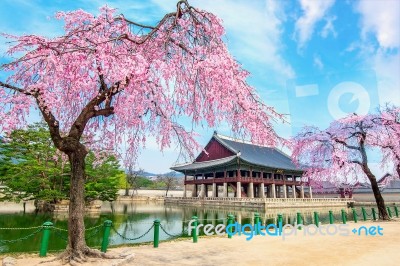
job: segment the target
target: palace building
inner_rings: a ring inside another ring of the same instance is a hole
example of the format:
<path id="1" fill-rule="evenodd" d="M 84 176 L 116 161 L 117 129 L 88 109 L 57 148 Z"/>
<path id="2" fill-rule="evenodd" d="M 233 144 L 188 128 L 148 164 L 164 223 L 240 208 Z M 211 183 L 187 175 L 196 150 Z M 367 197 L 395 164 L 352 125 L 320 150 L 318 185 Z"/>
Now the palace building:
<path id="1" fill-rule="evenodd" d="M 290 157 L 277 149 L 269 147 L 255 145 L 249 142 L 243 141 L 220 135 L 215 132 L 211 139 L 203 150 L 195 160 L 194 162 L 190 163 L 172 166 L 171 169 L 185 174 L 184 185 L 184 197 L 187 197 L 187 188 L 189 184 L 193 186 L 191 197 L 196 197 L 205 198 L 210 196 L 210 191 L 212 197 L 228 197 L 228 187 L 234 192 L 234 197 L 239 198 L 312 198 L 312 193 L 310 187 L 305 188 L 301 178 L 304 171 L 294 165 Z"/>

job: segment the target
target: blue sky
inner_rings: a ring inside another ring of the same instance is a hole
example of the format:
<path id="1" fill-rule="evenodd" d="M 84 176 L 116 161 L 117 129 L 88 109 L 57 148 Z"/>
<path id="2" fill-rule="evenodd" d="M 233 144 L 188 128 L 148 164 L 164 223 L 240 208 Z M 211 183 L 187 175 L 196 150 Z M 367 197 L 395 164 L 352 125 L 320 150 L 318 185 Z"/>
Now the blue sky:
<path id="1" fill-rule="evenodd" d="M 254 86 L 267 104 L 273 106 L 280 112 L 289 115 L 290 125 L 276 125 L 277 132 L 284 137 L 289 137 L 298 131 L 301 126 L 310 123 L 324 128 L 334 119 L 353 112 L 361 114 L 374 110 L 378 105 L 390 102 L 400 106 L 400 59 L 399 55 L 400 35 L 400 1 L 379 0 L 357 1 L 332 0 L 322 1 L 313 0 L 289 1 L 195 0 L 190 2 L 193 6 L 213 12 L 222 19 L 226 30 L 226 41 L 231 53 L 251 74 L 248 82 Z M 30 0 L 0 0 L 0 32 L 15 34 L 39 34 L 47 36 L 55 36 L 62 33 L 60 22 L 50 19 L 57 10 L 67 11 L 80 8 L 96 14 L 99 7 L 105 4 L 116 8 L 128 18 L 144 23 L 154 24 L 166 13 L 174 10 L 176 2 L 172 0 L 134 1 L 117 0 L 113 1 L 98 0 L 92 1 Z M 160 154 L 154 140 L 150 140 L 139 158 L 139 166 L 149 171 L 160 173 L 165 172 L 176 161 L 178 154 L 174 148 L 168 149 Z M 200 135 L 199 140 L 200 144 L 206 144 L 215 128 L 198 128 Z M 0 64 L 11 60 L 4 55 L 7 45 L 4 38 L 0 38 Z M 225 124 L 216 129 L 221 133 L 230 135 Z M 4 79 L 4 74 L 0 74 L 0 78 Z"/>

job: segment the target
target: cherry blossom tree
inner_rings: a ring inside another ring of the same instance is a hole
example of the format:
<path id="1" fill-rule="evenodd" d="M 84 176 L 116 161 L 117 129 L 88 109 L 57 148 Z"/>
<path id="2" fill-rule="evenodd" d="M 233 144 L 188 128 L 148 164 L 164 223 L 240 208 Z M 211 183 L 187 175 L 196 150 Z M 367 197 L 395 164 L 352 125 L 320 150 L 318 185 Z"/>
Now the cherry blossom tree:
<path id="1" fill-rule="evenodd" d="M 385 206 L 384 200 L 379 189 L 375 175 L 371 171 L 368 159 L 367 148 L 370 147 L 369 139 L 371 135 L 375 130 L 375 124 L 367 117 L 354 114 L 340 120 L 332 122 L 330 126 L 325 130 L 321 130 L 315 127 L 305 127 L 293 140 L 293 152 L 292 156 L 295 162 L 306 167 L 306 171 L 305 175 L 316 182 L 329 181 L 336 184 L 349 184 L 354 183 L 360 178 L 367 178 L 371 185 L 378 208 L 380 218 L 385 220 L 389 219 Z"/>
<path id="2" fill-rule="evenodd" d="M 192 127 L 201 125 L 214 127 L 223 121 L 230 124 L 233 132 L 256 143 L 274 146 L 278 139 L 272 127 L 272 121 L 283 119 L 272 108 L 263 104 L 253 88 L 246 83 L 247 73 L 229 53 L 222 39 L 224 32 L 221 20 L 212 14 L 192 7 L 186 0 L 177 2 L 176 11 L 167 14 L 154 26 L 137 23 L 117 14 L 115 10 L 107 7 L 101 8 L 98 16 L 80 10 L 56 13 L 56 18 L 65 21 L 64 35 L 54 38 L 32 35 L 17 36 L 6 35 L 14 44 L 7 52 L 16 59 L 2 66 L 2 71 L 10 71 L 9 78 L 0 82 L 0 130 L 3 134 L 26 125 L 31 109 L 38 109 L 49 127 L 51 138 L 57 148 L 68 156 L 71 166 L 71 184 L 68 228 L 69 232 L 68 246 L 62 258 L 72 261 L 82 261 L 88 256 L 105 255 L 88 248 L 85 242 L 84 207 L 85 158 L 89 149 L 95 151 L 116 150 L 121 142 L 127 145 L 126 153 L 136 157 L 147 136 L 154 136 L 161 149 L 170 146 L 173 140 L 190 153 L 198 147 Z M 180 118 L 191 121 L 190 125 L 179 123 Z"/>
<path id="3" fill-rule="evenodd" d="M 381 108 L 380 107 L 378 114 L 371 115 L 369 118 L 374 125 L 374 130 L 371 135 L 369 139 L 370 144 L 377 147 L 381 150 L 383 157 L 382 164 L 385 165 L 392 164 L 394 168 L 392 178 L 400 178 L 400 108 L 396 106 L 392 105 L 387 105 Z"/>

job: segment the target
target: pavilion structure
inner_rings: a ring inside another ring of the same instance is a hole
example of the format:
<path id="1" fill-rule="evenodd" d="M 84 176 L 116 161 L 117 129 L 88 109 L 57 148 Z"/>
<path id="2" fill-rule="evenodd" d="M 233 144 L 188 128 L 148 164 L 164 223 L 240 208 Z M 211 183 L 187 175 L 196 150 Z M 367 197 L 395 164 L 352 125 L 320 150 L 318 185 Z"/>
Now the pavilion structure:
<path id="1" fill-rule="evenodd" d="M 311 187 L 307 187 L 305 192 L 305 188 L 301 178 L 304 171 L 294 165 L 290 157 L 275 148 L 255 145 L 249 142 L 243 141 L 220 135 L 215 132 L 211 139 L 204 149 L 192 163 L 177 165 L 170 168 L 185 175 L 184 184 L 184 197 L 187 197 L 187 188 L 189 184 L 193 186 L 191 197 L 198 197 L 202 198 L 211 197 L 228 197 L 228 186 L 234 193 L 234 198 L 241 198 L 312 198 Z"/>

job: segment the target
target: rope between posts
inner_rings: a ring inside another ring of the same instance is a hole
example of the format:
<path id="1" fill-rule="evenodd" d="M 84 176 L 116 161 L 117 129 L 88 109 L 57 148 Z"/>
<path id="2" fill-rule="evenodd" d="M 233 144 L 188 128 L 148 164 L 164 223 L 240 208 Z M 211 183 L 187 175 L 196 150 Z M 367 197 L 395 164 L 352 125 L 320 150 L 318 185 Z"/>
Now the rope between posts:
<path id="1" fill-rule="evenodd" d="M 50 227 L 56 230 L 61 231 L 68 232 L 68 229 L 59 228 L 59 227 L 52 226 Z"/>
<path id="2" fill-rule="evenodd" d="M 103 227 L 103 224 L 98 224 L 100 225 L 95 226 L 85 229 L 85 231 L 89 231 L 100 228 L 101 227 Z"/>
<path id="3" fill-rule="evenodd" d="M 358 217 L 362 217 L 362 212 L 358 213 L 356 209 L 355 212 L 357 216 Z"/>
<path id="4" fill-rule="evenodd" d="M 18 228 L 0 228 L 0 230 L 28 230 L 42 228 L 42 225 L 34 227 Z"/>
<path id="5" fill-rule="evenodd" d="M 173 238 L 180 237 L 184 234 L 188 232 L 184 230 L 179 234 L 175 235 L 173 235 L 167 232 L 165 228 L 160 224 L 160 227 L 163 232 L 169 236 Z"/>
<path id="6" fill-rule="evenodd" d="M 54 227 L 55 231 L 54 229 L 54 233 L 58 236 L 63 240 L 66 242 L 68 241 L 68 236 L 64 236 L 61 232 L 62 231 L 67 231 L 68 233 L 68 230 L 66 230 L 59 228 Z"/>
<path id="7" fill-rule="evenodd" d="M 116 226 L 125 225 L 150 225 L 154 223 L 152 222 L 140 222 L 130 221 L 126 223 L 112 223 Z M 101 224 L 100 226 L 102 226 Z"/>
<path id="8" fill-rule="evenodd" d="M 145 233 L 138 237 L 132 238 L 128 238 L 124 236 L 117 231 L 113 225 L 111 228 L 118 236 L 119 236 L 123 239 L 125 240 L 132 241 L 137 240 L 145 236 L 146 235 L 153 229 L 154 225 L 154 223 Z"/>
<path id="9" fill-rule="evenodd" d="M 98 234 L 100 230 L 101 226 L 98 226 L 93 228 L 94 230 L 95 228 L 94 232 L 87 236 L 85 236 L 85 240 L 86 240 L 90 239 Z"/>
<path id="10" fill-rule="evenodd" d="M 324 216 L 326 217 L 322 218 L 320 216 L 319 221 L 322 223 L 329 223 L 330 222 L 329 217 Z"/>
<path id="11" fill-rule="evenodd" d="M 41 227 L 39 228 L 35 231 L 30 234 L 20 238 L 12 240 L 1 240 L 0 238 L 0 243 L 13 243 L 18 242 L 29 239 L 31 237 L 43 230 L 43 228 Z"/>

